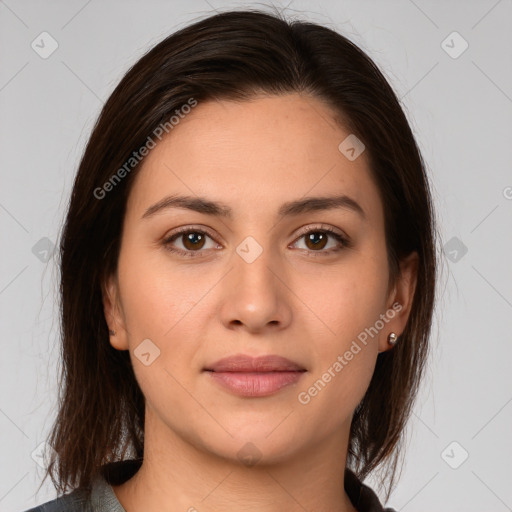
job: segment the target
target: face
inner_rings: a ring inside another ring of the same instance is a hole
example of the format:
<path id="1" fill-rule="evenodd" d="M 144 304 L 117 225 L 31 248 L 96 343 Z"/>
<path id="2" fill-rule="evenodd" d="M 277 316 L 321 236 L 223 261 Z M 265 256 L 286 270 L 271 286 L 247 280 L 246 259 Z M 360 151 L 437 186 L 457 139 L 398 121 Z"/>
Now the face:
<path id="1" fill-rule="evenodd" d="M 118 350 L 129 350 L 135 374 L 146 400 L 146 434 L 165 448 L 178 439 L 204 451 L 235 460 L 252 450 L 254 456 L 270 462 L 303 454 L 311 447 L 347 441 L 351 418 L 370 382 L 379 351 L 388 350 L 387 335 L 404 331 L 415 283 L 414 260 L 403 263 L 401 279 L 389 289 L 383 205 L 369 170 L 366 151 L 354 160 L 346 157 L 337 147 L 350 133 L 336 124 L 328 106 L 311 96 L 291 95 L 260 97 L 245 102 L 213 101 L 199 104 L 148 154 L 137 174 L 127 203 L 117 275 L 111 277 L 104 290 L 105 315 L 110 328 L 116 331 L 110 342 Z M 193 201 L 163 205 L 164 198 L 186 196 Z M 217 361 L 233 356 L 244 356 L 221 365 Z M 288 359 L 288 365 L 275 356 Z"/>

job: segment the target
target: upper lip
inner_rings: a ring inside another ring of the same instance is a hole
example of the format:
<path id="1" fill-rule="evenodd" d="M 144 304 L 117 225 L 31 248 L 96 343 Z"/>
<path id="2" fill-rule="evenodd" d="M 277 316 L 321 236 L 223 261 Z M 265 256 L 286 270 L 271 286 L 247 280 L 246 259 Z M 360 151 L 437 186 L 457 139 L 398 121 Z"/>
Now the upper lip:
<path id="1" fill-rule="evenodd" d="M 222 372 L 267 372 L 290 371 L 306 371 L 299 364 L 277 355 L 269 355 L 254 357 L 243 354 L 226 357 L 219 360 L 209 366 L 205 367 L 205 371 Z"/>

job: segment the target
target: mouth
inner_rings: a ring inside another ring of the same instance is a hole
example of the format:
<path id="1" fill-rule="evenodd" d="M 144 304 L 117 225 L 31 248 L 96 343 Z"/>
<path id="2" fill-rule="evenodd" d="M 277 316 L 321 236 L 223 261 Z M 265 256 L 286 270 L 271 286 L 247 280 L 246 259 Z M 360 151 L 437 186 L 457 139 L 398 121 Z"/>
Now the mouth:
<path id="1" fill-rule="evenodd" d="M 246 355 L 237 355 L 222 359 L 204 369 L 212 379 L 224 389 L 239 396 L 250 397 L 262 397 L 271 395 L 286 387 L 297 383 L 307 370 L 298 364 L 283 357 L 275 355 L 261 356 L 256 358 Z"/>

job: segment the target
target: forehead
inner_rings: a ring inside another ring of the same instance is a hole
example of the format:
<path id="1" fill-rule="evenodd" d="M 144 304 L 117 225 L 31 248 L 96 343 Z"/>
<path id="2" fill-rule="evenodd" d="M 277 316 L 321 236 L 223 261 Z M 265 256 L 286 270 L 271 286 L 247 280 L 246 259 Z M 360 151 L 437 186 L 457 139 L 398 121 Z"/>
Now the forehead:
<path id="1" fill-rule="evenodd" d="M 281 96 L 261 96 L 244 102 L 226 101 L 208 101 L 198 104 L 188 115 L 183 115 L 162 140 L 155 139 L 156 145 L 145 158 L 137 175 L 130 195 L 128 209 L 141 215 L 149 205 L 172 193 L 203 196 L 231 204 L 235 213 L 246 214 L 264 206 L 277 210 L 278 204 L 305 196 L 331 195 L 337 192 L 348 195 L 361 204 L 370 217 L 382 215 L 379 193 L 372 179 L 365 151 L 356 160 L 349 160 L 338 147 L 351 133 L 335 122 L 332 109 L 316 98 L 295 93 Z"/>

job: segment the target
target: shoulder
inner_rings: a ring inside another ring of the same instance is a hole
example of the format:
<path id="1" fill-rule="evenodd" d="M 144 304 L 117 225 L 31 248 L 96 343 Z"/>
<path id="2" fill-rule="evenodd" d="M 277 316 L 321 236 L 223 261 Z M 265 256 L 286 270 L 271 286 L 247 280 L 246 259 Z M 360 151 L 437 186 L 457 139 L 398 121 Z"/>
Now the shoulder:
<path id="1" fill-rule="evenodd" d="M 75 490 L 58 498 L 24 512 L 91 512 L 98 510 L 113 512 L 125 512 L 122 506 L 119 502 L 110 484 L 116 485 L 122 483 L 132 476 L 141 467 L 141 460 L 133 460 L 129 460 L 112 462 L 102 466 L 99 474 L 95 477 L 89 492 L 84 488 Z"/>
<path id="2" fill-rule="evenodd" d="M 81 490 L 75 490 L 72 492 L 62 496 L 51 501 L 49 501 L 36 507 L 26 511 L 27 512 L 92 512 L 92 507 L 90 506 L 90 502 L 85 491 Z"/>

